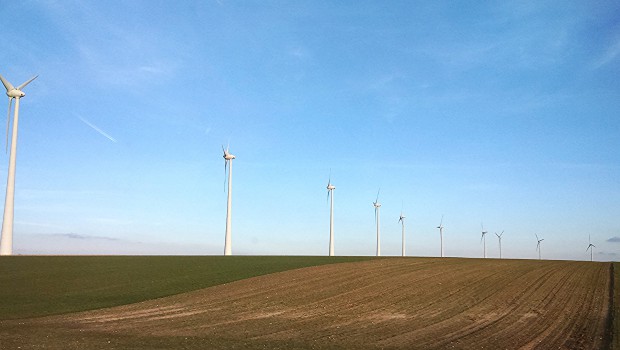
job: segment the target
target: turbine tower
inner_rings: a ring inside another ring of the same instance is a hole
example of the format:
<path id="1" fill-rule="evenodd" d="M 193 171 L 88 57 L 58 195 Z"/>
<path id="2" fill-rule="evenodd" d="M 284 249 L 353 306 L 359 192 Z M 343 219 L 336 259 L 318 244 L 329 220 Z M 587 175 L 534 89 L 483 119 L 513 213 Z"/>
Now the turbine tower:
<path id="1" fill-rule="evenodd" d="M 232 240 L 231 236 L 232 220 L 232 206 L 231 208 L 232 200 L 232 160 L 236 158 L 235 156 L 229 153 L 229 149 L 228 145 L 226 149 L 222 146 L 223 153 L 223 157 L 225 161 L 225 173 L 228 166 L 228 186 L 227 207 L 226 226 L 224 255 L 232 255 Z"/>
<path id="2" fill-rule="evenodd" d="M 589 244 L 586 250 L 586 253 L 589 249 L 590 250 L 591 256 L 591 261 L 593 261 L 593 248 L 597 247 L 591 243 L 591 238 L 589 234 Z"/>
<path id="3" fill-rule="evenodd" d="M 440 223 L 438 227 L 437 228 L 439 229 L 440 237 L 441 255 L 439 256 L 443 257 L 444 256 L 443 239 L 443 228 L 444 228 L 442 224 L 443 220 L 443 215 L 442 215 Z"/>
<path id="4" fill-rule="evenodd" d="M 381 205 L 378 201 L 378 200 L 380 189 L 379 190 L 375 202 L 373 202 L 373 206 L 375 207 L 375 216 L 377 235 L 377 241 L 376 256 L 380 256 L 380 214 L 379 210 L 381 206 Z"/>
<path id="5" fill-rule="evenodd" d="M 494 234 L 498 237 L 499 243 L 499 248 L 500 254 L 499 258 L 502 259 L 502 251 L 501 242 L 502 236 L 504 232 L 503 230 L 499 235 L 496 233 Z"/>
<path id="6" fill-rule="evenodd" d="M 8 172 L 6 193 L 0 245 L 0 255 L 12 255 L 13 228 L 14 210 L 15 178 L 18 128 L 20 99 L 26 94 L 21 90 L 38 76 L 36 76 L 20 85 L 16 88 L 0 75 L 0 79 L 6 89 L 6 93 L 9 99 L 6 134 L 6 147 L 8 152 L 8 144 L 11 106 L 13 98 L 15 101 L 15 107 L 11 143 Z"/>
<path id="7" fill-rule="evenodd" d="M 483 258 L 486 258 L 486 241 L 485 237 L 488 232 L 484 230 L 483 225 L 481 222 L 482 233 L 481 238 L 481 243 L 483 243 Z"/>
<path id="8" fill-rule="evenodd" d="M 330 228 L 329 251 L 329 256 L 334 256 L 334 239 L 333 216 L 333 206 L 334 202 L 333 195 L 333 191 L 336 187 L 332 184 L 331 183 L 331 170 L 330 172 L 330 176 L 328 180 L 327 189 L 327 197 L 329 201 L 331 195 L 330 212 Z"/>
<path id="9" fill-rule="evenodd" d="M 401 222 L 402 228 L 402 255 L 403 257 L 406 256 L 405 249 L 405 220 L 403 219 L 407 218 L 403 215 L 402 209 L 401 212 L 399 219 L 400 224 Z"/>
<path id="10" fill-rule="evenodd" d="M 537 235 L 538 234 L 535 234 L 537 239 L 537 246 L 536 248 L 539 254 L 539 260 L 541 260 L 541 250 L 540 243 L 545 240 L 543 239 L 539 239 Z"/>

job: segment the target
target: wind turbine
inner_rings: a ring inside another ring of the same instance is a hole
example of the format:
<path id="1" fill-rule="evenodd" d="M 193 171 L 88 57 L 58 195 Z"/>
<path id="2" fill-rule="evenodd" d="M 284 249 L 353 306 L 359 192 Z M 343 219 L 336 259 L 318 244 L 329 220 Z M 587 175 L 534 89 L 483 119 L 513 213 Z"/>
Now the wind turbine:
<path id="1" fill-rule="evenodd" d="M 441 254 L 440 256 L 443 257 L 444 253 L 443 244 L 443 228 L 444 228 L 442 224 L 443 220 L 443 214 L 439 225 L 437 228 L 439 229 L 440 236 Z"/>
<path id="2" fill-rule="evenodd" d="M 407 218 L 403 215 L 402 209 L 401 208 L 401 213 L 399 219 L 400 224 L 401 222 L 402 228 L 402 254 L 403 258 L 406 254 L 405 251 L 405 220 L 403 219 Z"/>
<path id="3" fill-rule="evenodd" d="M 380 209 L 381 205 L 378 201 L 378 200 L 380 189 L 379 190 L 375 202 L 373 202 L 373 206 L 375 207 L 375 217 L 377 233 L 377 241 L 376 256 L 380 256 Z"/>
<path id="4" fill-rule="evenodd" d="M 541 260 L 541 252 L 540 243 L 545 240 L 543 239 L 539 239 L 537 235 L 538 234 L 535 234 L 537 239 L 537 248 L 536 248 L 539 253 L 539 260 Z"/>
<path id="5" fill-rule="evenodd" d="M 590 250 L 591 256 L 591 261 L 593 261 L 593 249 L 591 249 L 596 247 L 596 246 L 592 244 L 590 238 L 591 240 L 590 234 L 589 237 L 589 244 L 586 250 L 586 253 L 589 249 Z"/>
<path id="6" fill-rule="evenodd" d="M 9 99 L 9 104 L 7 117 L 6 140 L 6 147 L 8 152 L 8 144 L 11 106 L 13 98 L 15 101 L 15 109 L 14 113 L 12 134 L 11 141 L 11 150 L 9 160 L 6 195 L 5 200 L 4 213 L 0 243 L 0 255 L 12 255 L 13 227 L 14 211 L 15 177 L 17 143 L 20 99 L 26 94 L 21 90 L 38 76 L 36 76 L 20 85 L 16 88 L 0 75 L 0 79 L 6 89 L 6 93 Z"/>
<path id="7" fill-rule="evenodd" d="M 232 200 L 232 160 L 236 158 L 235 156 L 229 153 L 229 149 L 228 145 L 226 149 L 222 146 L 223 153 L 223 157 L 225 160 L 225 173 L 228 166 L 228 187 L 227 206 L 226 225 L 225 242 L 224 255 L 232 255 L 232 241 L 231 234 L 232 220 L 232 206 L 231 208 Z"/>
<path id="8" fill-rule="evenodd" d="M 331 196 L 330 213 L 330 229 L 329 252 L 329 256 L 334 256 L 334 240 L 333 217 L 333 202 L 334 204 L 333 195 L 333 191 L 336 187 L 332 184 L 331 183 L 331 169 L 330 171 L 330 175 L 328 180 L 327 189 L 327 195 L 328 201 L 330 198 L 330 194 Z"/>
<path id="9" fill-rule="evenodd" d="M 503 230 L 499 235 L 496 233 L 494 234 L 498 237 L 499 243 L 500 259 L 502 258 L 502 254 L 501 243 L 502 236 L 504 232 Z"/>
<path id="10" fill-rule="evenodd" d="M 486 241 L 485 237 L 488 232 L 484 230 L 483 225 L 481 222 L 482 233 L 481 238 L 481 243 L 483 243 L 483 258 L 486 258 Z"/>

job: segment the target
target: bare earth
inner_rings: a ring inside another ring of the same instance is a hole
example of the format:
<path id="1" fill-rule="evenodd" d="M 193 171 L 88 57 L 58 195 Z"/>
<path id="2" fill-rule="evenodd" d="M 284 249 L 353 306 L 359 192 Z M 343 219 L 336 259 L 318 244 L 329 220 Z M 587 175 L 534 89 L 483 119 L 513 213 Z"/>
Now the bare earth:
<path id="1" fill-rule="evenodd" d="M 609 307 L 610 263 L 551 261 L 409 258 L 389 258 L 364 262 L 339 264 L 307 268 L 258 277 L 165 298 L 113 308 L 48 317 L 0 322 L 0 347 L 4 349 L 72 349 L 95 348 L 138 349 L 249 349 L 349 349 L 353 348 L 376 349 L 402 348 L 407 349 L 599 349 L 604 346 L 604 336 Z"/>

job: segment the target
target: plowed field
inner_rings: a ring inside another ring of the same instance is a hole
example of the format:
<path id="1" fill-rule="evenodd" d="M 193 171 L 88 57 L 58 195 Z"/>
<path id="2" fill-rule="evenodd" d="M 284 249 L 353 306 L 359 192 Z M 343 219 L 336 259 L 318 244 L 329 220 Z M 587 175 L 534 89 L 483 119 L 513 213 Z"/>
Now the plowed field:
<path id="1" fill-rule="evenodd" d="M 469 349 L 598 349 L 606 347 L 610 301 L 610 263 L 474 259 L 389 258 L 362 262 L 329 265 L 299 269 L 252 278 L 182 294 L 118 307 L 48 317 L 0 321 L 1 348 L 81 349 L 85 348 L 152 349 L 189 348 L 204 349 L 223 348 L 308 349 L 393 348 L 416 349 L 446 348 Z"/>

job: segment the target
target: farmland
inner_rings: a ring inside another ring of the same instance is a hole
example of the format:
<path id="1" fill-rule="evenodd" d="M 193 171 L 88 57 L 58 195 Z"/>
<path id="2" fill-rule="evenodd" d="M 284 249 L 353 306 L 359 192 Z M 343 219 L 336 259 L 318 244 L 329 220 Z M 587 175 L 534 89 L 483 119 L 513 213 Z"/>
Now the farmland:
<path id="1" fill-rule="evenodd" d="M 215 256 L 16 256 L 12 257 L 0 257 L 0 319 L 31 317 L 101 308 L 133 303 L 203 288 L 261 275 L 303 267 L 320 265 L 329 263 L 357 261 L 370 259 L 363 257 L 335 257 L 235 256 L 231 257 Z"/>
<path id="2" fill-rule="evenodd" d="M 590 262 L 432 258 L 387 258 L 309 267 L 262 275 L 141 302 L 94 310 L 0 321 L 0 335 L 3 347 L 75 349 L 86 348 L 153 349 L 184 348 L 295 348 L 334 349 L 357 348 L 456 348 L 460 349 L 485 348 L 595 349 L 604 348 L 610 340 L 608 335 L 610 310 L 611 264 Z"/>

